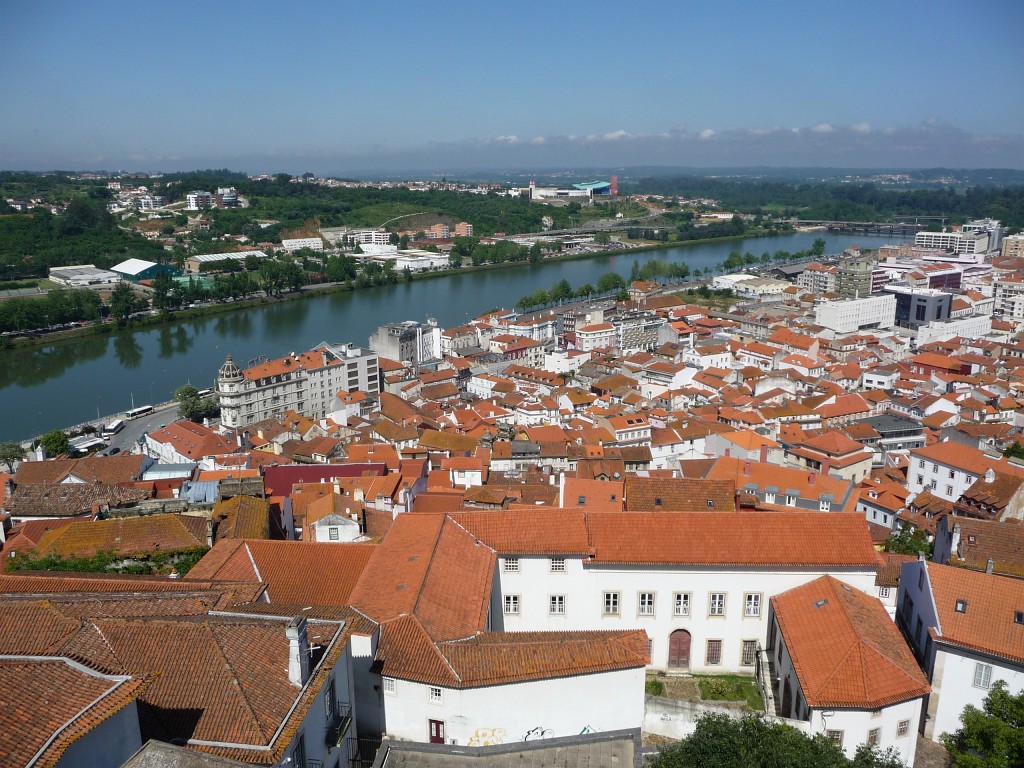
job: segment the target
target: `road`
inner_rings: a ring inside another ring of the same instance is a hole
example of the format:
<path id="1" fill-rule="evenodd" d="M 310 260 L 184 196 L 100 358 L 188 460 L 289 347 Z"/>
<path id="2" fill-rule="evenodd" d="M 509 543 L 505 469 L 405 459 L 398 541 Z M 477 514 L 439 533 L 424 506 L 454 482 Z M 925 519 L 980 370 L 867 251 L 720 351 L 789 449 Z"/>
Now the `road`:
<path id="1" fill-rule="evenodd" d="M 123 430 L 109 438 L 109 447 L 100 453 L 109 455 L 113 448 L 118 448 L 120 452 L 128 452 L 137 447 L 139 439 L 146 433 L 153 431 L 167 424 L 177 420 L 177 403 L 172 402 L 158 407 L 153 414 L 131 421 L 127 421 Z M 107 423 L 115 418 L 111 417 Z"/>

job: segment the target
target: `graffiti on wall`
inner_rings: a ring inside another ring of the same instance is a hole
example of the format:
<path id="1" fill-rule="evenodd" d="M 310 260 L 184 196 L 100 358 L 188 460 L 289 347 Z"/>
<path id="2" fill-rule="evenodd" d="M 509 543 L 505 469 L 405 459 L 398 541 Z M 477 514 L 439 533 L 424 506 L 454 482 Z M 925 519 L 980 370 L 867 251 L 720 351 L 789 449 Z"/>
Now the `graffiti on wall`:
<path id="1" fill-rule="evenodd" d="M 467 742 L 467 746 L 487 746 L 503 744 L 506 733 L 506 729 L 498 727 L 496 728 L 477 728 Z"/>

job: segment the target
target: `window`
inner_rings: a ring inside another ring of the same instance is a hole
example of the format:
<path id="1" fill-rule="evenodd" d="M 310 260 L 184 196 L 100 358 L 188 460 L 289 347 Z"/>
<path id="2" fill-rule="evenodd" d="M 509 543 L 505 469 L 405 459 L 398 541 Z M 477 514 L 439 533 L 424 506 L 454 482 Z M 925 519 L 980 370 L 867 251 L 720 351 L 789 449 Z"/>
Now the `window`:
<path id="1" fill-rule="evenodd" d="M 690 616 L 690 593 L 674 593 L 674 615 L 679 616 Z"/>
<path id="2" fill-rule="evenodd" d="M 709 508 L 713 508 L 714 506 L 714 500 L 710 499 L 708 499 L 706 503 L 707 507 Z"/>
<path id="3" fill-rule="evenodd" d="M 705 663 L 708 665 L 716 665 L 721 664 L 722 648 L 722 640 L 708 640 L 707 642 Z"/>
<path id="4" fill-rule="evenodd" d="M 765 492 L 765 503 L 774 504 L 776 500 L 776 495 L 772 492 Z"/>
<path id="5" fill-rule="evenodd" d="M 882 599 L 886 599 L 890 597 L 890 587 L 881 587 L 880 590 L 879 597 Z"/>
<path id="6" fill-rule="evenodd" d="M 988 689 L 991 683 L 992 666 L 984 663 L 977 663 L 975 668 L 974 681 L 974 686 L 979 688 Z"/>
<path id="7" fill-rule="evenodd" d="M 946 488 L 946 494 L 951 496 L 953 493 L 953 486 L 951 485 L 947 485 Z"/>
<path id="8" fill-rule="evenodd" d="M 619 615 L 619 599 L 620 597 L 618 592 L 605 592 L 603 596 L 603 613 L 606 615 Z"/>
<path id="9" fill-rule="evenodd" d="M 955 475 L 955 471 L 951 470 L 949 472 L 949 479 L 954 479 Z"/>
<path id="10" fill-rule="evenodd" d="M 908 735 L 910 720 L 908 719 L 899 721 L 897 728 L 897 736 L 900 737 Z"/>
<path id="11" fill-rule="evenodd" d="M 386 677 L 382 677 L 382 689 L 385 694 L 394 695 L 397 690 L 397 682 L 394 678 Z"/>
<path id="12" fill-rule="evenodd" d="M 504 562 L 503 570 L 507 573 L 512 573 L 519 572 L 520 568 L 520 563 L 519 558 L 507 558 Z"/>
<path id="13" fill-rule="evenodd" d="M 655 593 L 651 592 L 642 592 L 638 594 L 638 615 L 645 616 L 653 616 L 655 612 Z"/>
<path id="14" fill-rule="evenodd" d="M 819 511 L 830 511 L 831 506 L 831 502 L 826 500 L 820 500 L 819 507 Z"/>
<path id="15" fill-rule="evenodd" d="M 844 732 L 841 730 L 834 730 L 830 729 L 826 731 L 826 735 L 827 739 L 833 742 L 838 746 L 841 747 L 843 742 L 843 736 Z"/>
<path id="16" fill-rule="evenodd" d="M 761 598 L 761 594 L 757 593 L 749 593 L 745 595 L 745 606 L 744 615 L 748 617 L 760 617 Z"/>
<path id="17" fill-rule="evenodd" d="M 306 765 L 306 755 L 304 739 L 304 734 L 300 734 L 297 739 L 296 745 L 292 752 L 291 759 L 293 765 L 300 766 Z"/>
<path id="18" fill-rule="evenodd" d="M 441 688 L 436 686 L 428 686 L 428 701 L 432 703 L 443 703 L 443 692 Z"/>
<path id="19" fill-rule="evenodd" d="M 339 529 L 335 526 L 331 526 L 329 529 L 329 540 L 335 541 L 339 540 Z"/>
<path id="20" fill-rule="evenodd" d="M 552 558 L 550 561 L 550 572 L 565 572 L 566 567 L 566 563 L 565 558 Z"/>
<path id="21" fill-rule="evenodd" d="M 328 722 L 332 721 L 337 710 L 336 702 L 335 683 L 334 678 L 330 679 L 325 691 L 325 712 Z"/>
<path id="22" fill-rule="evenodd" d="M 712 616 L 724 616 L 725 610 L 725 593 L 710 593 L 709 598 L 709 606 L 708 613 Z"/>
<path id="23" fill-rule="evenodd" d="M 517 595 L 508 594 L 504 596 L 504 614 L 519 614 L 520 604 L 520 596 Z"/>
<path id="24" fill-rule="evenodd" d="M 549 601 L 549 613 L 553 615 L 565 615 L 565 595 L 551 595 Z"/>
<path id="25" fill-rule="evenodd" d="M 785 500 L 785 504 L 789 506 L 795 506 L 798 498 L 794 495 L 786 495 Z"/>
<path id="26" fill-rule="evenodd" d="M 757 640 L 742 640 L 741 665 L 744 666 L 752 666 L 755 664 Z"/>
<path id="27" fill-rule="evenodd" d="M 920 475 L 917 475 L 917 483 L 918 485 L 922 485 L 924 484 L 923 475 L 918 474 Z"/>
<path id="28" fill-rule="evenodd" d="M 965 613 L 967 606 L 967 601 L 963 599 L 958 599 L 955 603 L 955 611 L 959 613 Z"/>

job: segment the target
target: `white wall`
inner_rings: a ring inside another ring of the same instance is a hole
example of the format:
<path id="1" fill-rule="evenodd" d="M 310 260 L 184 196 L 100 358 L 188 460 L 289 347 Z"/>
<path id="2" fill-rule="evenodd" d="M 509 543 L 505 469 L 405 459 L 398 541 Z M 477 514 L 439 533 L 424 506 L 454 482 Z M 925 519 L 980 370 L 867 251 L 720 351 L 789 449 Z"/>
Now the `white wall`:
<path id="1" fill-rule="evenodd" d="M 871 595 L 876 594 L 874 569 L 844 571 L 821 569 L 793 569 L 788 571 L 726 568 L 687 569 L 649 566 L 584 565 L 580 558 L 566 558 L 565 572 L 551 572 L 549 558 L 520 557 L 518 573 L 504 571 L 505 558 L 500 559 L 495 587 L 498 598 L 492 612 L 495 629 L 509 631 L 615 630 L 644 629 L 652 641 L 652 668 L 667 669 L 669 637 L 678 628 L 691 632 L 691 672 L 753 674 L 753 666 L 741 666 L 742 640 L 756 640 L 766 646 L 768 602 L 772 596 L 806 583 L 827 573 Z M 723 639 L 721 665 L 705 665 L 706 640 Z M 726 592 L 725 616 L 708 616 L 709 593 Z M 655 592 L 655 611 L 653 616 L 638 615 L 638 593 Z M 690 616 L 674 616 L 674 595 L 677 591 L 690 593 Z M 619 615 L 604 615 L 603 598 L 606 591 L 619 592 Z M 745 594 L 760 594 L 760 617 L 745 617 Z M 508 615 L 503 613 L 503 595 L 520 595 L 518 615 Z M 565 595 L 565 615 L 552 615 L 549 611 L 550 595 Z"/>
<path id="2" fill-rule="evenodd" d="M 1012 666 L 985 656 L 958 649 L 952 651 L 947 647 L 939 646 L 935 651 L 932 663 L 933 691 L 930 697 L 928 709 L 929 718 L 925 725 L 925 736 L 937 741 L 941 734 L 955 732 L 961 725 L 961 715 L 965 706 L 969 704 L 980 708 L 992 685 L 1001 680 L 1007 681 L 1010 694 L 1016 694 L 1024 690 L 1024 665 Z M 979 663 L 991 665 L 992 669 L 989 689 L 974 686 L 976 668 Z"/>
<path id="3" fill-rule="evenodd" d="M 810 734 L 825 734 L 827 730 L 843 730 L 842 747 L 847 757 L 852 759 L 859 745 L 867 743 L 869 730 L 879 729 L 878 747 L 883 750 L 894 748 L 906 764 L 913 765 L 922 706 L 922 696 L 875 711 L 847 709 L 812 710 L 810 718 Z M 906 734 L 897 736 L 900 722 L 907 722 Z"/>
<path id="4" fill-rule="evenodd" d="M 539 728 L 548 738 L 576 735 L 588 727 L 596 732 L 641 727 L 644 715 L 645 669 L 639 668 L 619 671 L 479 688 L 459 689 L 442 688 L 442 701 L 436 704 L 428 699 L 428 685 L 395 679 L 395 694 L 384 694 L 387 735 L 393 739 L 429 741 L 428 720 L 444 721 L 446 742 L 472 746 L 523 741 L 529 730 Z"/>

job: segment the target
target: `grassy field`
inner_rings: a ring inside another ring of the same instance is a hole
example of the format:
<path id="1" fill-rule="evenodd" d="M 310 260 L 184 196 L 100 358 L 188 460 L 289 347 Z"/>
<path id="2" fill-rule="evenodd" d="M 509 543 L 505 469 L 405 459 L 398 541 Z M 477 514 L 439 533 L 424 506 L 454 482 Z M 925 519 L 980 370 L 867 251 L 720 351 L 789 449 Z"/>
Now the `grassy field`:
<path id="1" fill-rule="evenodd" d="M 698 686 L 702 700 L 707 701 L 742 701 L 753 711 L 763 711 L 763 703 L 755 682 L 753 678 L 734 675 L 722 675 L 720 676 L 696 676 Z"/>

